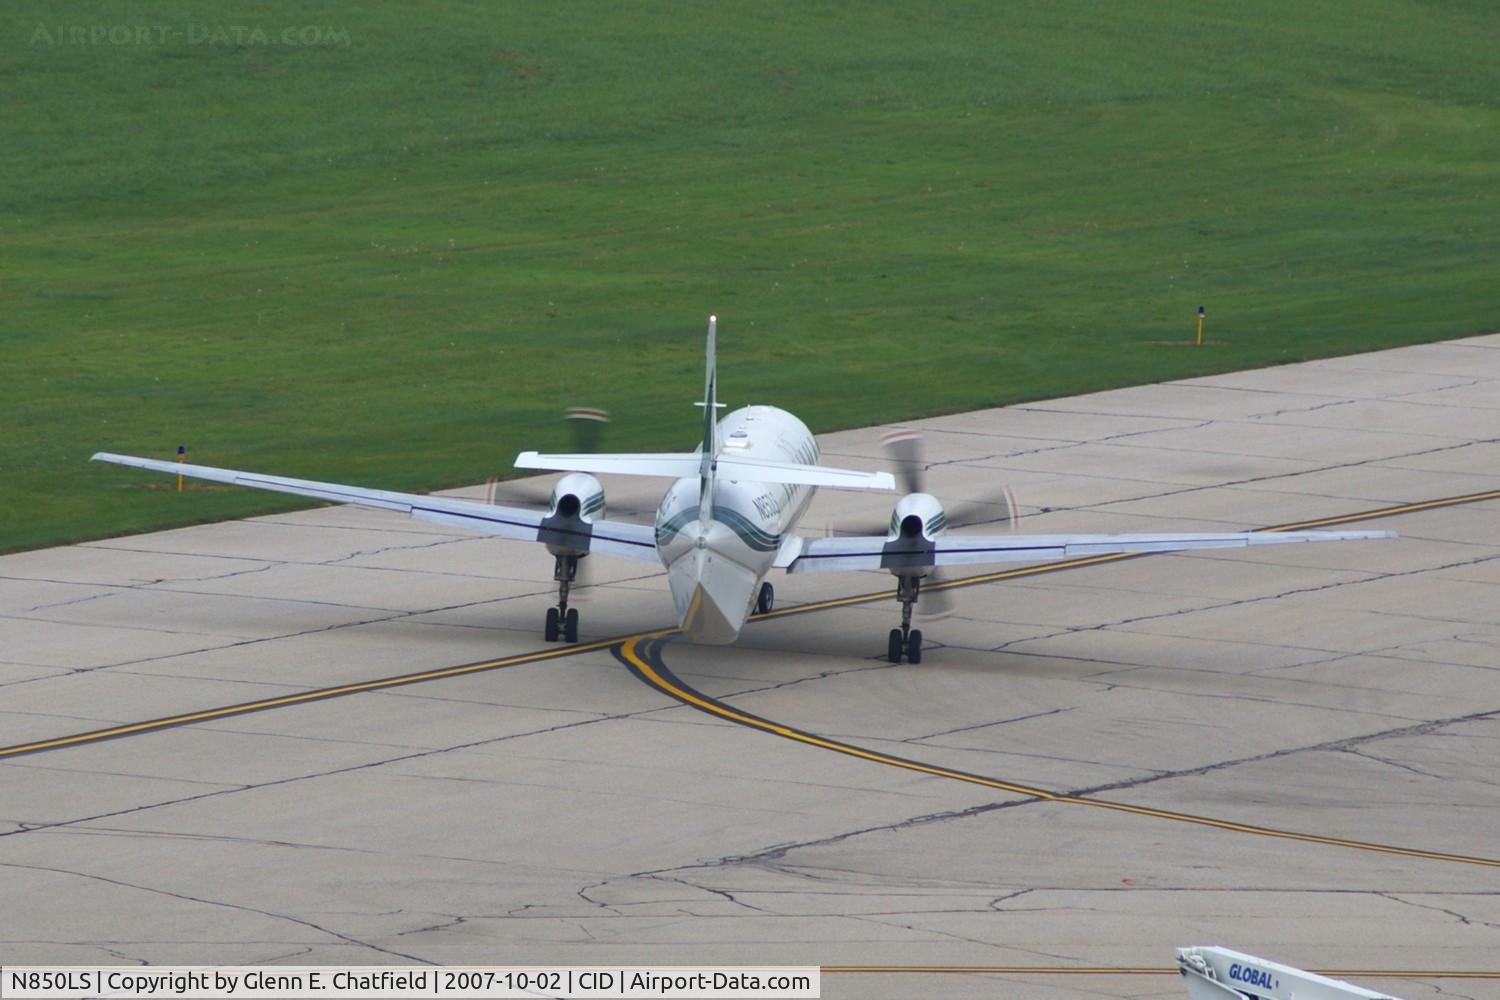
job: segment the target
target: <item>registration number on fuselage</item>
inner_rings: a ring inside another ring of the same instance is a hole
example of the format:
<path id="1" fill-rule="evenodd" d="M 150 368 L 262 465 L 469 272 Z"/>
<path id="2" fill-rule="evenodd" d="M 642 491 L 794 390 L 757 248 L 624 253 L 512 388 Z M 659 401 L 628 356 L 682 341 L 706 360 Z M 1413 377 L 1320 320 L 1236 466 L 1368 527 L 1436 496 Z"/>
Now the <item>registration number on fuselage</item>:
<path id="1" fill-rule="evenodd" d="M 762 517 L 772 521 L 775 517 L 777 512 L 777 505 L 771 493 L 763 493 L 753 498 L 752 503 Z"/>

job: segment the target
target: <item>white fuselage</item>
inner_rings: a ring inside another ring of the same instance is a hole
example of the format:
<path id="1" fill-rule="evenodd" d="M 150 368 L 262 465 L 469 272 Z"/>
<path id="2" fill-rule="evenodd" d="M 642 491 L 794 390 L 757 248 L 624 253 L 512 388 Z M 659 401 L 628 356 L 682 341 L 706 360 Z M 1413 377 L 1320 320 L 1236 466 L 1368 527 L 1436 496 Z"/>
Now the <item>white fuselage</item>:
<path id="1" fill-rule="evenodd" d="M 715 476 L 711 492 L 711 519 L 706 525 L 700 517 L 700 478 L 677 479 L 661 501 L 655 521 L 657 551 L 667 571 L 674 603 L 683 632 L 695 642 L 719 644 L 734 642 L 752 608 L 764 578 L 772 567 L 784 538 L 804 511 L 814 491 L 814 487 L 738 480 Z M 721 455 L 815 466 L 819 457 L 818 445 L 807 427 L 792 414 L 772 406 L 749 406 L 731 412 L 716 423 Z"/>

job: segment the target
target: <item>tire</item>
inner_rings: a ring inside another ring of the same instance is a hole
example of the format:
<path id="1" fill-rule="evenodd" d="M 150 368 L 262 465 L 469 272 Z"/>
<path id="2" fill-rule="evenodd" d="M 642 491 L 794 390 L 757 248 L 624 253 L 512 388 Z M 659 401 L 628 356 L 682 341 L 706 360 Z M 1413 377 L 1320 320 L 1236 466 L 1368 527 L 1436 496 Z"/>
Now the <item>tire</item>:
<path id="1" fill-rule="evenodd" d="M 774 604 L 774 587 L 768 582 L 764 582 L 761 586 L 756 603 L 756 611 L 760 614 L 766 614 L 773 610 Z"/>
<path id="2" fill-rule="evenodd" d="M 556 607 L 552 607 L 547 610 L 544 632 L 545 641 L 550 642 L 556 642 L 559 637 L 559 612 Z"/>
<path id="3" fill-rule="evenodd" d="M 912 630 L 909 636 L 907 646 L 907 659 L 910 664 L 917 664 L 921 663 L 922 657 L 922 632 L 919 630 Z"/>
<path id="4" fill-rule="evenodd" d="M 901 630 L 898 628 L 890 630 L 888 641 L 888 647 L 887 657 L 890 663 L 899 663 L 901 660 L 903 643 Z"/>
<path id="5" fill-rule="evenodd" d="M 564 620 L 563 631 L 566 643 L 577 643 L 578 639 L 579 613 L 577 609 L 569 609 Z"/>

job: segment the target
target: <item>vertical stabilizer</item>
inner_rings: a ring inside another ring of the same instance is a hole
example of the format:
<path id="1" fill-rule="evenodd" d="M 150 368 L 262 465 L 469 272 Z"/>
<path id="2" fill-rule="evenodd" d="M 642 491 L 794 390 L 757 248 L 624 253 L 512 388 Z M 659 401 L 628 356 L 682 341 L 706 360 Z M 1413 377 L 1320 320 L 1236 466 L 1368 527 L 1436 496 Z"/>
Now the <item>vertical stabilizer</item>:
<path id="1" fill-rule="evenodd" d="M 712 503 L 713 481 L 719 448 L 716 426 L 717 411 L 716 390 L 716 316 L 710 316 L 707 336 L 704 399 L 700 404 L 704 409 L 704 424 L 702 449 L 700 461 L 700 523 L 707 526 L 712 519 Z"/>

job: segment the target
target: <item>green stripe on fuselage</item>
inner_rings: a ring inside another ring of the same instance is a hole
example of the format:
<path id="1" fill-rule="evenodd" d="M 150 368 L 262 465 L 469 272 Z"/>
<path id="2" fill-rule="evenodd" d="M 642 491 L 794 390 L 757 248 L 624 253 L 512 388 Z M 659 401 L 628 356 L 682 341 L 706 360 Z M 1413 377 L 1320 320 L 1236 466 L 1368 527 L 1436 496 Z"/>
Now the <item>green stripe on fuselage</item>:
<path id="1" fill-rule="evenodd" d="M 765 532 L 738 511 L 717 506 L 711 511 L 712 518 L 732 530 L 751 550 L 763 552 L 776 551 L 780 546 L 783 537 Z M 656 542 L 659 547 L 669 544 L 686 526 L 699 518 L 699 507 L 695 506 L 681 511 L 656 526 Z"/>

